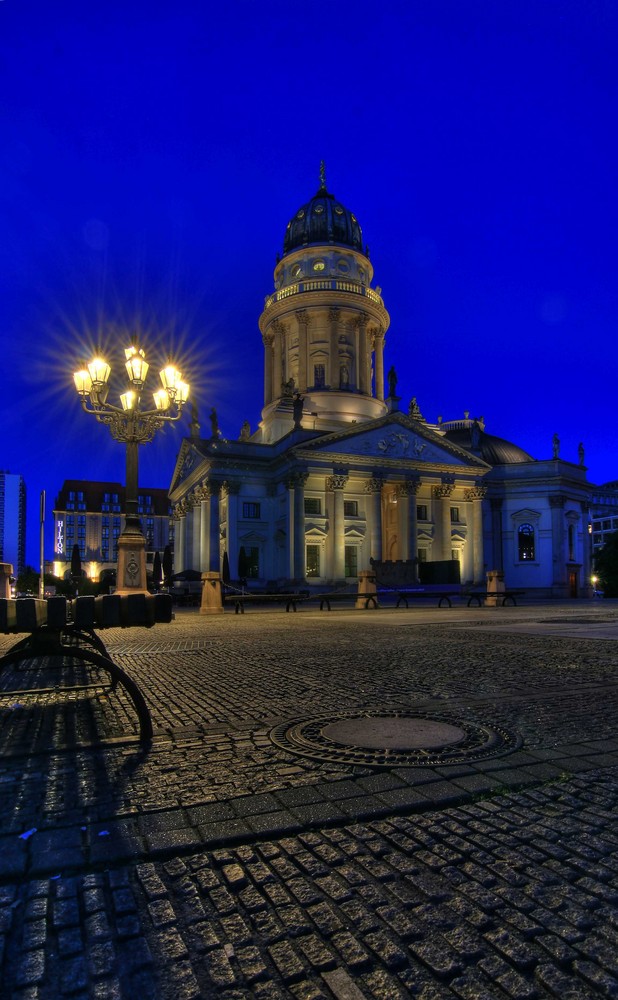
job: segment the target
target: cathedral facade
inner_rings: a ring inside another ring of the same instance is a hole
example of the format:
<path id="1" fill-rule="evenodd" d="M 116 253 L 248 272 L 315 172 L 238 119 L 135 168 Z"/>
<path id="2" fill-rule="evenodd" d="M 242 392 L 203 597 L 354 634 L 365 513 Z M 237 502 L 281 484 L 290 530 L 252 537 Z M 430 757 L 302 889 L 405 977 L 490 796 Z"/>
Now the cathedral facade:
<path id="1" fill-rule="evenodd" d="M 581 455 L 577 465 L 560 460 L 556 444 L 551 460 L 537 461 L 515 445 L 487 433 L 482 417 L 430 424 L 423 417 L 415 398 L 402 409 L 394 366 L 385 371 L 384 348 L 389 319 L 355 215 L 328 192 L 323 175 L 318 192 L 289 221 L 274 275 L 274 288 L 259 319 L 264 351 L 264 404 L 258 430 L 252 434 L 246 424 L 235 442 L 221 437 L 213 410 L 210 438 L 200 437 L 197 422 L 181 445 L 169 492 L 176 524 L 174 570 L 216 571 L 257 588 L 301 586 L 320 589 L 356 584 L 359 572 L 377 561 L 411 560 L 418 575 L 423 563 L 458 562 L 461 583 L 484 587 L 488 570 L 503 572 L 507 586 L 555 597 L 587 595 L 590 581 L 589 490 Z"/>

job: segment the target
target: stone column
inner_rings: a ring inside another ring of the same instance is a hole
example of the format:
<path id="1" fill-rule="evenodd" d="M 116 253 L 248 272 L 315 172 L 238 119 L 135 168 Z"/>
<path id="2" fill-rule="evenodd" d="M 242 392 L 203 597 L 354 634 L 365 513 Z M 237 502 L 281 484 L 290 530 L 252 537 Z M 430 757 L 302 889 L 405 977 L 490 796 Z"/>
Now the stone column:
<path id="1" fill-rule="evenodd" d="M 564 514 L 565 498 L 562 494 L 548 497 L 551 510 L 552 530 L 552 551 L 553 573 L 553 584 L 562 586 L 566 584 L 565 573 L 566 568 L 564 546 Z M 541 541 L 536 530 L 536 561 L 539 557 L 538 547 Z"/>
<path id="2" fill-rule="evenodd" d="M 373 477 L 366 482 L 364 489 L 369 496 L 369 509 L 370 557 L 377 561 L 382 561 L 382 512 L 381 503 L 382 479 L 378 477 Z"/>
<path id="3" fill-rule="evenodd" d="M 196 570 L 200 570 L 201 558 L 201 490 L 197 489 L 190 497 L 192 507 L 191 511 L 192 529 L 192 568 Z"/>
<path id="4" fill-rule="evenodd" d="M 304 502 L 304 489 L 309 473 L 298 472 L 294 477 L 294 561 L 293 580 L 300 583 L 305 581 L 305 525 Z"/>
<path id="5" fill-rule="evenodd" d="M 374 348 L 375 356 L 375 394 L 377 399 L 384 401 L 384 366 L 383 361 L 384 339 L 384 334 L 381 330 L 377 330 L 375 336 Z"/>
<path id="6" fill-rule="evenodd" d="M 492 554 L 492 568 L 496 570 L 503 571 L 504 566 L 503 545 L 503 530 L 502 519 L 503 499 L 499 498 L 492 498 L 490 501 L 491 512 L 492 538 L 493 549 Z"/>
<path id="7" fill-rule="evenodd" d="M 262 338 L 265 352 L 264 361 L 264 406 L 273 400 L 275 388 L 273 374 L 274 367 L 273 360 L 273 344 L 274 338 L 273 334 L 269 331 L 264 333 Z"/>
<path id="8" fill-rule="evenodd" d="M 274 320 L 271 328 L 274 334 L 273 347 L 272 397 L 270 398 L 275 399 L 280 397 L 282 393 L 282 384 L 285 378 L 283 361 L 285 345 L 285 325 L 278 320 Z"/>
<path id="9" fill-rule="evenodd" d="M 301 392 L 306 392 L 307 388 L 307 377 L 308 330 L 309 316 L 306 310 L 298 310 L 295 314 L 297 319 L 299 344 L 298 347 L 299 354 L 298 373 L 298 384 L 297 389 Z"/>
<path id="10" fill-rule="evenodd" d="M 210 541 L 209 522 L 209 501 L 207 492 L 202 487 L 201 491 L 200 512 L 200 556 L 199 567 L 201 572 L 207 572 L 209 564 Z"/>
<path id="11" fill-rule="evenodd" d="M 417 514 L 416 497 L 420 484 L 420 479 L 409 479 L 397 486 L 398 500 L 401 505 L 401 510 L 399 516 L 399 524 L 401 535 L 400 553 L 403 560 L 417 560 Z"/>
<path id="12" fill-rule="evenodd" d="M 450 498 L 453 491 L 453 484 L 449 483 L 443 483 L 439 486 L 435 486 L 433 490 L 434 497 L 440 501 L 440 506 L 439 511 L 440 515 L 441 549 L 441 556 L 443 560 L 451 560 L 451 530 L 450 507 Z"/>
<path id="13" fill-rule="evenodd" d="M 209 525 L 209 572 L 221 572 L 220 559 L 220 504 L 221 482 L 214 480 L 208 480 L 206 486 L 210 497 L 209 504 L 210 512 Z"/>
<path id="14" fill-rule="evenodd" d="M 340 309 L 335 307 L 330 309 L 328 313 L 328 319 L 330 326 L 330 370 L 327 376 L 327 384 L 334 389 L 338 389 L 340 384 L 339 347 L 339 323 L 341 314 Z"/>
<path id="15" fill-rule="evenodd" d="M 335 583 L 345 583 L 345 527 L 344 504 L 344 490 L 349 478 L 346 471 L 338 471 L 326 480 L 327 490 L 333 491 L 334 495 L 333 540 L 333 577 Z"/>
<path id="16" fill-rule="evenodd" d="M 487 487 L 478 485 L 463 492 L 465 500 L 472 503 L 472 536 L 473 560 L 473 582 L 478 585 L 482 584 L 485 580 L 483 533 L 482 508 L 482 502 L 487 492 Z"/>
<path id="17" fill-rule="evenodd" d="M 358 327 L 357 361 L 358 375 L 357 385 L 361 393 L 370 394 L 371 388 L 368 382 L 368 369 L 367 330 L 366 326 L 368 315 L 362 312 L 357 321 Z"/>
<path id="18" fill-rule="evenodd" d="M 183 499 L 174 509 L 174 515 L 176 520 L 175 537 L 174 570 L 175 574 L 184 570 L 185 566 L 185 543 L 186 533 L 185 529 L 186 521 L 186 503 Z"/>
<path id="19" fill-rule="evenodd" d="M 240 491 L 240 483 L 227 481 L 225 484 L 227 495 L 227 549 L 231 578 L 235 579 L 237 575 L 238 559 L 238 542 L 237 538 L 238 530 L 238 495 Z"/>

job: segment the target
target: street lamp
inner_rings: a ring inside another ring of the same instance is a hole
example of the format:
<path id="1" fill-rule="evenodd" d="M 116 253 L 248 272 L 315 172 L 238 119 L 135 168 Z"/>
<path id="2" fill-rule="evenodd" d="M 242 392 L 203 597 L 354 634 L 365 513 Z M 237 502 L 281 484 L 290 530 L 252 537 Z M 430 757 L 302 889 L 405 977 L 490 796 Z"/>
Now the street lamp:
<path id="1" fill-rule="evenodd" d="M 171 361 L 160 371 L 161 389 L 153 393 L 154 408 L 141 408 L 143 391 L 149 367 L 143 349 L 131 344 L 125 351 L 125 367 L 128 378 L 127 390 L 120 395 L 120 407 L 107 401 L 111 368 L 99 354 L 74 373 L 73 378 L 84 411 L 95 416 L 98 421 L 108 425 L 114 439 L 126 445 L 126 485 L 125 526 L 118 540 L 117 592 L 123 594 L 146 592 L 146 545 L 138 514 L 138 446 L 152 441 L 156 433 L 165 423 L 178 420 L 189 394 L 189 387 Z"/>

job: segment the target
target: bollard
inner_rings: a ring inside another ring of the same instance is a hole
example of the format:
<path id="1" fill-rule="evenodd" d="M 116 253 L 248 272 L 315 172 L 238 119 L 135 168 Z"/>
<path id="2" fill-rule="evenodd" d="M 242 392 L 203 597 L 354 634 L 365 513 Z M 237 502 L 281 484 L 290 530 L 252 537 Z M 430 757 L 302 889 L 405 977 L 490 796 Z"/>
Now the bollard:
<path id="1" fill-rule="evenodd" d="M 206 572 L 201 575 L 203 583 L 202 588 L 202 596 L 200 610 L 200 614 L 215 614 L 224 612 L 221 578 L 220 573 L 215 571 Z"/>
<path id="2" fill-rule="evenodd" d="M 355 608 L 360 608 L 365 609 L 367 605 L 367 598 L 372 596 L 377 599 L 376 574 L 371 570 L 361 570 L 359 574 L 357 599 L 355 603 Z"/>

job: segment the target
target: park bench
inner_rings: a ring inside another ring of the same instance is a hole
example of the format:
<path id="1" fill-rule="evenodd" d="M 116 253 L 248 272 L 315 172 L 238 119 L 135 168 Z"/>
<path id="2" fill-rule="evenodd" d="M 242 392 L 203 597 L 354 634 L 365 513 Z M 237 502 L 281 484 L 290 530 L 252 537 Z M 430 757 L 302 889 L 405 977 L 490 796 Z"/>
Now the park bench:
<path id="1" fill-rule="evenodd" d="M 245 609 L 245 605 L 277 603 L 286 605 L 286 612 L 292 611 L 296 612 L 298 602 L 306 599 L 300 594 L 272 593 L 246 592 L 228 592 L 223 595 L 223 602 L 229 604 L 234 604 L 235 610 L 235 614 L 244 614 Z"/>
<path id="2" fill-rule="evenodd" d="M 172 600 L 169 594 L 148 594 L 115 595 L 85 596 L 70 600 L 62 596 L 51 597 L 45 600 L 36 598 L 0 599 L 0 631 L 9 634 L 27 633 L 0 658 L 0 670 L 9 664 L 27 661 L 38 661 L 46 657 L 61 657 L 82 662 L 107 671 L 110 677 L 112 691 L 119 684 L 125 689 L 135 708 L 139 722 L 141 743 L 150 741 L 153 732 L 150 714 L 142 692 L 133 679 L 111 659 L 98 632 L 107 628 L 148 627 L 172 621 Z M 41 693 L 41 688 L 17 692 L 21 695 Z M 57 687 L 53 690 L 76 690 L 80 688 Z"/>
<path id="3" fill-rule="evenodd" d="M 521 590 L 506 590 L 508 591 L 496 592 L 482 591 L 466 592 L 462 594 L 463 598 L 468 597 L 467 607 L 471 607 L 476 604 L 479 608 L 488 599 L 496 599 L 496 607 L 505 607 L 509 604 L 516 606 L 516 598 L 525 595 L 526 592 Z"/>

